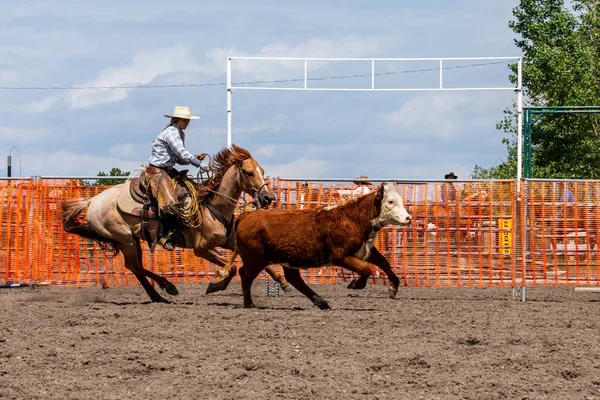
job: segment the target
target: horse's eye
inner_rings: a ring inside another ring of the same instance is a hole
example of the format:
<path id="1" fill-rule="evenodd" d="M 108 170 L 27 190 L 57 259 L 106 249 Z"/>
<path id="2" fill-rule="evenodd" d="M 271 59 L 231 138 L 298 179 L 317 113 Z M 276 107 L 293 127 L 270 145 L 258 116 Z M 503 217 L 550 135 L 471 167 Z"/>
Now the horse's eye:
<path id="1" fill-rule="evenodd" d="M 252 171 L 249 172 L 245 171 L 246 174 L 250 177 L 254 176 L 254 172 Z"/>

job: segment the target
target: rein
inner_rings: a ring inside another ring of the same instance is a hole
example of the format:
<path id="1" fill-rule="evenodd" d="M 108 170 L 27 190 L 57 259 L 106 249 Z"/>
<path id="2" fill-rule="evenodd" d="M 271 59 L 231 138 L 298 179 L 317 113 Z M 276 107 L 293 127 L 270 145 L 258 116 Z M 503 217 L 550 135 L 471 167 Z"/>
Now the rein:
<path id="1" fill-rule="evenodd" d="M 254 198 L 251 204 L 257 209 L 260 207 L 256 198 L 262 189 L 269 186 L 267 182 L 257 188 L 247 176 L 243 172 L 241 168 L 238 168 L 238 176 L 242 182 L 256 191 Z M 197 176 L 198 185 L 202 187 L 203 189 L 220 197 L 230 204 L 237 207 L 238 205 L 239 199 L 237 200 L 231 197 L 221 193 L 215 190 L 210 189 L 203 184 L 203 174 L 199 169 Z M 239 209 L 243 209 L 249 204 L 243 196 L 241 199 L 244 203 Z M 207 179 L 212 178 L 209 172 L 207 172 Z"/>

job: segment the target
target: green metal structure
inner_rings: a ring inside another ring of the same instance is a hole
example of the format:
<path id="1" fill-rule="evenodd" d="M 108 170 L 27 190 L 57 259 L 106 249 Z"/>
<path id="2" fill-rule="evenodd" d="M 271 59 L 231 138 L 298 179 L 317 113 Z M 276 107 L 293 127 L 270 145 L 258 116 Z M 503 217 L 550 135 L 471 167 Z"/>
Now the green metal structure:
<path id="1" fill-rule="evenodd" d="M 532 138 L 531 140 L 533 126 L 543 115 L 550 114 L 577 114 L 600 113 L 600 106 L 542 106 L 538 107 L 523 107 L 523 178 L 533 178 L 532 147 Z"/>

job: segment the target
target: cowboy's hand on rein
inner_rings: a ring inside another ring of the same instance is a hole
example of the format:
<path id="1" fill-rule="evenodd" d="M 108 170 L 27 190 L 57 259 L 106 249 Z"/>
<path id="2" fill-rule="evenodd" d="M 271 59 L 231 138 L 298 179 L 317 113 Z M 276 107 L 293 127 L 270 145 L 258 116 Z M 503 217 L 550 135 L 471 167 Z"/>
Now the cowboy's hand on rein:
<path id="1" fill-rule="evenodd" d="M 207 153 L 198 153 L 200 154 L 196 154 L 195 156 L 197 159 L 202 161 L 207 155 Z"/>
<path id="2" fill-rule="evenodd" d="M 201 165 L 201 161 L 195 158 L 194 158 L 190 160 L 190 163 L 194 166 L 198 168 L 204 168 Z"/>

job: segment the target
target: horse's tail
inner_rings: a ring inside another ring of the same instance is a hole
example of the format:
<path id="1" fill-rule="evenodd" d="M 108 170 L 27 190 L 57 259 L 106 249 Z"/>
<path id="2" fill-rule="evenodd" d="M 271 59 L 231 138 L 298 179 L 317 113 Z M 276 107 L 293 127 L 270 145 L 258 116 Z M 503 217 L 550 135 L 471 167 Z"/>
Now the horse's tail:
<path id="1" fill-rule="evenodd" d="M 119 251 L 119 244 L 102 236 L 92 229 L 88 222 L 86 217 L 81 214 L 90 204 L 91 198 L 84 198 L 82 199 L 77 199 L 67 200 L 62 203 L 62 217 L 63 227 L 66 232 L 79 235 L 80 236 L 97 241 L 102 249 L 105 250 L 110 247 L 112 252 L 116 255 Z"/>

